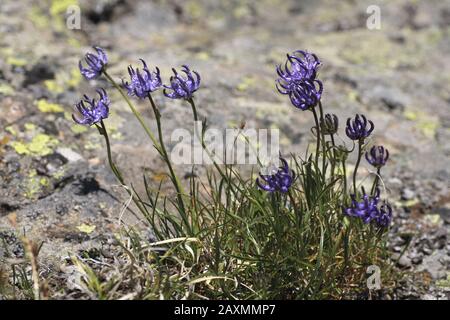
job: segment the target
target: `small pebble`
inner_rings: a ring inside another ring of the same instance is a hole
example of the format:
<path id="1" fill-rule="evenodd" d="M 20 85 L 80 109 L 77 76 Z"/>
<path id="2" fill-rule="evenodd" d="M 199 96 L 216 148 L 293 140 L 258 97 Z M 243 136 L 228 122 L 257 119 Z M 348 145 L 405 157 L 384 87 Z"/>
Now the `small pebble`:
<path id="1" fill-rule="evenodd" d="M 402 200 L 411 200 L 415 198 L 415 192 L 408 188 L 406 188 L 402 190 L 402 192 L 401 196 Z"/>

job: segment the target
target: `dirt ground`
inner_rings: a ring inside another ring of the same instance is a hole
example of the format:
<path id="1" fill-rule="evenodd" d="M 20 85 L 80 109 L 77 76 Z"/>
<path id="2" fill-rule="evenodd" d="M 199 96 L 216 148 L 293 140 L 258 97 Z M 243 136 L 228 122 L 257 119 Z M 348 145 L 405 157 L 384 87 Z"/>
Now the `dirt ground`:
<path id="1" fill-rule="evenodd" d="M 78 61 L 92 44 L 104 47 L 109 55 L 109 71 L 117 79 L 127 76 L 126 67 L 142 58 L 151 66 L 159 66 L 164 79 L 168 80 L 172 67 L 188 64 L 202 75 L 202 86 L 196 95 L 200 112 L 216 128 L 236 127 L 243 121 L 251 128 L 280 128 L 281 152 L 302 154 L 313 138 L 309 130 L 313 120 L 310 114 L 296 110 L 275 89 L 275 65 L 283 61 L 286 53 L 300 48 L 315 52 L 324 63 L 320 75 L 325 87 L 322 101 L 327 112 L 336 113 L 342 120 L 362 112 L 376 123 L 373 142 L 389 148 L 392 157 L 384 171 L 384 182 L 395 209 L 390 244 L 394 260 L 399 255 L 407 242 L 411 243 L 397 264 L 399 274 L 404 273 L 398 287 L 383 298 L 401 299 L 448 299 L 450 295 L 450 165 L 450 1 L 421 1 L 316 1 L 272 0 L 248 1 L 114 0 L 96 1 L 72 0 L 24 1 L 2 0 L 0 5 L 0 239 L 0 263 L 6 263 L 6 257 L 23 258 L 23 250 L 7 217 L 17 215 L 18 229 L 32 239 L 43 244 L 39 257 L 42 273 L 55 275 L 68 288 L 57 297 L 69 297 L 74 284 L 66 262 L 69 254 L 109 246 L 120 225 L 121 207 L 126 198 L 107 166 L 103 141 L 96 130 L 75 125 L 71 119 L 73 104 L 85 93 L 93 94 L 95 87 L 111 88 L 101 79 L 88 83 L 78 74 Z M 147 170 L 156 182 L 161 178 L 162 163 L 126 105 L 113 90 L 109 90 L 112 102 L 112 113 L 106 123 L 112 131 L 113 152 L 122 170 L 138 189 L 142 188 L 142 170 Z M 189 107 L 180 102 L 163 99 L 160 93 L 155 100 L 161 106 L 164 130 L 168 137 L 174 128 L 191 128 Z M 65 16 L 68 5 L 79 5 L 81 9 L 81 29 L 67 29 Z M 368 5 L 378 5 L 381 11 L 381 29 L 369 30 L 366 26 Z M 153 123 L 148 105 L 141 103 L 139 108 L 149 123 Z M 180 166 L 177 170 L 186 177 L 192 168 Z M 138 223 L 125 212 L 122 219 L 129 223 Z M 371 168 L 365 163 L 362 168 L 368 173 Z"/>

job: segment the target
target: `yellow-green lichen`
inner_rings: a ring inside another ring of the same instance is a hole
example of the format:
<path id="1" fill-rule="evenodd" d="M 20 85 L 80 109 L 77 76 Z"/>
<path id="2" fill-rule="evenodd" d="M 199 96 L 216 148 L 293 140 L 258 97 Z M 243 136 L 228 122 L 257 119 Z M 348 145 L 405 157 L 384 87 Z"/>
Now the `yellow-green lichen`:
<path id="1" fill-rule="evenodd" d="M 114 140 L 122 140 L 123 138 L 123 136 L 121 132 L 117 131 L 118 132 L 115 132 L 111 134 L 111 138 Z"/>
<path id="2" fill-rule="evenodd" d="M 442 279 L 437 281 L 436 284 L 438 287 L 443 288 L 450 289 L 450 272 L 447 272 L 447 276 L 446 279 Z"/>
<path id="3" fill-rule="evenodd" d="M 0 84 L 0 94 L 1 94 L 9 96 L 13 96 L 15 93 L 15 91 L 13 87 L 7 84 Z"/>
<path id="4" fill-rule="evenodd" d="M 50 185 L 50 182 L 48 178 L 44 177 L 43 177 L 39 179 L 39 182 L 41 186 L 46 187 Z"/>
<path id="5" fill-rule="evenodd" d="M 426 137 L 430 139 L 432 139 L 435 137 L 436 133 L 437 130 L 439 126 L 437 121 L 430 120 L 428 121 L 423 121 L 418 124 L 418 126 L 421 130 L 422 134 Z"/>
<path id="6" fill-rule="evenodd" d="M 252 76 L 245 76 L 242 81 L 237 85 L 236 89 L 239 91 L 243 92 L 249 89 L 254 86 L 256 82 L 256 78 Z"/>
<path id="7" fill-rule="evenodd" d="M 47 90 L 55 94 L 59 94 L 63 92 L 64 92 L 64 87 L 61 86 L 57 81 L 53 80 L 46 80 L 45 79 L 44 84 Z"/>
<path id="8" fill-rule="evenodd" d="M 88 234 L 92 233 L 94 230 L 95 232 L 96 226 L 94 225 L 83 224 L 85 223 L 82 224 L 76 227 L 80 232 Z"/>
<path id="9" fill-rule="evenodd" d="M 11 142 L 11 145 L 18 154 L 23 155 L 44 156 L 52 153 L 55 146 L 59 143 L 57 139 L 45 134 L 38 134 L 28 143 L 17 141 Z"/>
<path id="10" fill-rule="evenodd" d="M 66 12 L 69 6 L 78 5 L 78 1 L 76 0 L 52 0 L 51 3 L 50 10 L 50 14 L 54 17 L 55 17 Z"/>
<path id="11" fill-rule="evenodd" d="M 77 48 L 81 48 L 81 44 L 77 39 L 73 38 L 69 38 L 67 41 L 68 44 L 72 47 Z"/>
<path id="12" fill-rule="evenodd" d="M 47 90 L 55 94 L 59 94 L 63 92 L 68 89 L 72 89 L 77 87 L 81 81 L 82 77 L 78 69 L 74 67 L 75 68 L 71 68 L 69 72 L 66 70 L 57 73 L 54 79 L 44 81 L 44 84 Z"/>
<path id="13" fill-rule="evenodd" d="M 247 17 L 251 15 L 251 12 L 248 6 L 244 4 L 237 7 L 233 10 L 233 14 L 235 18 L 240 19 Z"/>
<path id="14" fill-rule="evenodd" d="M 49 27 L 49 20 L 48 18 L 41 9 L 37 6 L 33 6 L 29 12 L 28 15 L 29 20 L 34 24 L 37 28 L 44 29 Z"/>
<path id="15" fill-rule="evenodd" d="M 31 199 L 35 199 L 40 192 L 46 188 L 50 187 L 50 180 L 47 178 L 38 176 L 37 171 L 33 169 L 28 172 L 28 176 L 24 182 L 23 184 L 24 194 L 27 198 Z"/>
<path id="16" fill-rule="evenodd" d="M 203 16 L 204 12 L 203 7 L 196 1 L 188 1 L 186 4 L 185 9 L 187 14 L 193 19 L 198 19 Z"/>
<path id="17" fill-rule="evenodd" d="M 11 56 L 10 56 L 6 59 L 6 63 L 10 65 L 18 67 L 22 67 L 26 65 L 27 64 L 27 60 L 22 58 Z"/>
<path id="18" fill-rule="evenodd" d="M 88 131 L 88 128 L 85 126 L 80 125 L 76 124 L 75 124 L 71 126 L 71 131 L 76 134 L 80 134 L 85 132 Z"/>
<path id="19" fill-rule="evenodd" d="M 79 4 L 77 0 L 51 0 L 51 2 L 49 12 L 51 16 L 52 20 L 52 24 L 54 28 L 58 31 L 65 31 L 67 30 L 65 20 L 65 15 L 67 11 L 67 9 L 71 6 L 79 6 Z"/>
<path id="20" fill-rule="evenodd" d="M 29 151 L 27 147 L 24 143 L 18 142 L 14 142 L 14 140 L 11 144 L 14 149 L 15 149 L 16 153 L 23 155 L 25 154 L 29 154 Z"/>
<path id="21" fill-rule="evenodd" d="M 36 125 L 32 123 L 25 123 L 24 126 L 27 131 L 34 131 L 36 129 Z"/>
<path id="22" fill-rule="evenodd" d="M 404 113 L 404 117 L 408 120 L 413 121 L 417 120 L 418 115 L 417 114 L 416 112 L 409 110 L 405 110 Z"/>
<path id="23" fill-rule="evenodd" d="M 439 128 L 439 120 L 434 117 L 433 116 L 422 111 L 417 111 L 409 109 L 404 111 L 403 116 L 408 120 L 415 122 L 416 126 L 425 137 L 429 139 L 433 139 L 435 137 L 437 129 Z"/>
<path id="24" fill-rule="evenodd" d="M 46 178 L 40 178 L 36 176 L 32 176 L 34 177 L 29 177 L 26 182 L 24 190 L 25 190 L 25 196 L 30 199 L 35 199 L 38 194 L 44 189 L 49 187 L 50 185 L 50 181 Z"/>
<path id="25" fill-rule="evenodd" d="M 101 149 L 102 147 L 102 145 L 98 142 L 94 142 L 90 140 L 88 140 L 84 145 L 85 150 L 92 150 Z"/>
<path id="26" fill-rule="evenodd" d="M 59 179 L 63 178 L 66 172 L 67 171 L 63 168 L 65 167 L 60 167 L 62 168 L 57 169 L 52 175 L 53 178 L 58 180 Z"/>
<path id="27" fill-rule="evenodd" d="M 18 132 L 11 126 L 9 126 L 5 128 L 5 131 L 9 133 L 14 136 L 17 136 Z"/>
<path id="28" fill-rule="evenodd" d="M 197 52 L 196 57 L 197 59 L 202 61 L 206 61 L 210 59 L 210 55 L 209 53 L 205 51 L 202 51 L 198 53 Z"/>
<path id="29" fill-rule="evenodd" d="M 61 105 L 55 103 L 51 103 L 44 99 L 41 99 L 37 101 L 37 106 L 40 111 L 46 113 L 51 113 L 49 112 L 56 113 L 65 112 Z"/>
<path id="30" fill-rule="evenodd" d="M 75 67 L 70 70 L 70 78 L 65 81 L 65 84 L 70 88 L 75 88 L 78 86 L 82 79 L 81 72 L 80 74 L 79 69 Z"/>
<path id="31" fill-rule="evenodd" d="M 73 121 L 72 117 L 72 113 L 70 112 L 64 112 L 64 118 L 69 121 Z"/>

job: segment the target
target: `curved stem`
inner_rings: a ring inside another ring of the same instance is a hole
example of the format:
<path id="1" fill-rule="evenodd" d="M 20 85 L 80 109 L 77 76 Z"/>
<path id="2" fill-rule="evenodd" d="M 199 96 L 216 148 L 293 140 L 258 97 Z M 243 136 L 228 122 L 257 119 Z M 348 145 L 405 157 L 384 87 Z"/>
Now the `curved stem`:
<path id="1" fill-rule="evenodd" d="M 153 134 L 147 125 L 146 125 L 142 116 L 133 105 L 128 97 L 125 93 L 112 77 L 105 71 L 102 72 L 109 81 L 119 92 L 123 98 L 127 103 L 129 107 L 145 131 L 152 142 L 154 146 L 161 155 L 164 152 Z M 178 201 L 181 209 L 184 214 L 185 212 L 184 204 L 182 198 L 182 190 L 181 185 L 177 179 L 175 179 L 174 184 L 176 184 Z M 172 177 L 176 177 L 170 164 L 169 169 L 171 172 Z M 167 161 L 168 165 L 171 161 Z M 115 173 L 115 175 L 117 171 L 117 167 Z M 158 116 L 155 117 L 158 119 Z"/>
<path id="2" fill-rule="evenodd" d="M 107 149 L 107 155 L 109 164 L 111 169 L 118 180 L 122 186 L 124 186 L 127 193 L 131 196 L 133 201 L 138 208 L 142 213 L 145 213 L 145 209 L 139 201 L 133 194 L 130 190 L 126 185 L 122 176 L 119 170 L 114 163 L 112 159 L 112 155 L 110 142 L 108 133 L 105 125 L 103 120 L 101 120 L 100 125 L 99 127 L 97 123 L 96 126 L 99 131 L 101 135 L 105 137 L 105 141 Z"/>
<path id="3" fill-rule="evenodd" d="M 322 159 L 322 170 L 324 178 L 325 178 L 326 170 L 325 164 L 326 160 L 326 145 L 325 136 L 323 130 L 320 130 L 322 141 L 322 150 L 323 154 Z M 323 109 L 321 101 L 319 101 L 319 107 L 320 123 L 324 123 L 324 118 Z"/>
<path id="4" fill-rule="evenodd" d="M 107 150 L 108 161 L 111 168 L 116 177 L 122 185 L 124 185 L 124 181 L 122 176 L 112 160 L 112 155 L 109 137 L 103 120 L 102 119 L 100 123 L 101 127 L 97 127 L 101 133 L 105 138 L 105 139 Z"/>
<path id="5" fill-rule="evenodd" d="M 335 168 L 336 163 L 336 152 L 335 148 L 336 148 L 334 137 L 334 134 L 330 134 L 330 136 L 332 144 L 332 153 L 331 170 L 331 175 L 333 180 Z"/>
<path id="6" fill-rule="evenodd" d="M 161 122 L 161 115 L 150 93 L 148 93 L 148 98 L 151 104 L 155 117 L 157 125 L 158 134 L 160 147 L 160 152 L 168 167 L 170 174 L 172 182 L 176 189 L 178 201 L 181 209 L 184 213 L 185 211 L 184 201 L 182 197 L 183 193 L 183 189 L 179 180 L 177 176 L 174 171 L 166 150 L 163 138 Z"/>
<path id="7" fill-rule="evenodd" d="M 381 167 L 380 167 L 376 169 L 378 170 L 377 171 L 376 178 L 375 176 L 374 182 L 371 189 L 371 195 L 373 195 L 375 190 L 378 186 L 379 181 L 381 176 Z"/>
<path id="8" fill-rule="evenodd" d="M 154 145 L 158 150 L 159 146 L 156 139 L 153 134 L 145 123 L 143 119 L 141 114 L 139 113 L 123 90 L 121 88 L 114 80 L 106 71 L 102 71 L 105 76 L 109 81 L 119 92 L 127 103 L 133 113 L 142 126 Z"/>
<path id="9" fill-rule="evenodd" d="M 208 149 L 205 143 L 204 138 L 203 125 L 201 129 L 202 130 L 201 134 L 197 135 L 201 144 L 202 147 L 211 159 L 216 169 L 219 173 L 229 184 L 234 186 L 235 187 L 239 190 L 240 190 L 239 186 L 231 180 L 231 177 L 230 177 L 224 173 Z M 195 103 L 193 99 L 194 98 L 191 98 L 187 100 L 191 106 L 194 118 L 195 124 L 199 121 Z M 196 126 L 194 126 L 194 130 L 196 130 Z"/>
<path id="10" fill-rule="evenodd" d="M 344 189 L 343 196 L 346 203 L 347 186 L 347 178 L 346 167 L 346 163 L 345 159 L 342 160 L 343 172 Z"/>
<path id="11" fill-rule="evenodd" d="M 313 113 L 316 126 L 316 138 L 317 140 L 315 160 L 317 166 L 318 163 L 319 156 L 320 142 L 320 126 L 316 110 L 313 107 L 312 111 Z"/>
<path id="12" fill-rule="evenodd" d="M 353 174 L 353 184 L 354 192 L 355 196 L 357 194 L 356 183 L 356 177 L 358 168 L 361 160 L 362 154 L 362 147 L 363 143 L 362 141 L 358 141 L 358 156 L 357 160 Z"/>

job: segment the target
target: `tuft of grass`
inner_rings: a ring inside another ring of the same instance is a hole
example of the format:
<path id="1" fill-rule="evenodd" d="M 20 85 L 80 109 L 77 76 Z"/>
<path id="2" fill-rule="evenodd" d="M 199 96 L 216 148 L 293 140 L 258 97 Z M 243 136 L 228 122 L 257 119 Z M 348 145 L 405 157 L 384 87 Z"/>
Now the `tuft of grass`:
<path id="1" fill-rule="evenodd" d="M 333 174 L 324 175 L 321 169 L 323 163 L 310 154 L 304 160 L 292 154 L 291 168 L 299 175 L 287 193 L 266 193 L 257 188 L 251 174 L 241 175 L 234 165 L 214 165 L 203 178 L 190 177 L 187 191 L 181 198 L 183 209 L 179 205 L 180 197 L 162 196 L 161 183 L 157 186 L 152 185 L 149 178 L 144 174 L 146 194 L 140 195 L 132 190 L 133 199 L 155 236 L 152 241 L 144 239 L 136 229 L 126 229 L 125 237 L 119 240 L 126 263 L 124 269 L 103 271 L 115 274 L 103 286 L 123 289 L 107 294 L 95 275 L 90 272 L 84 272 L 87 289 L 97 298 L 172 299 L 339 299 L 366 288 L 366 271 L 368 266 L 375 264 L 384 270 L 387 264 L 386 233 L 360 221 L 347 218 L 342 212 L 342 205 L 350 199 L 344 189 L 345 171 L 336 165 Z M 139 283 L 140 291 L 134 291 L 136 286 L 124 285 L 131 280 Z"/>

